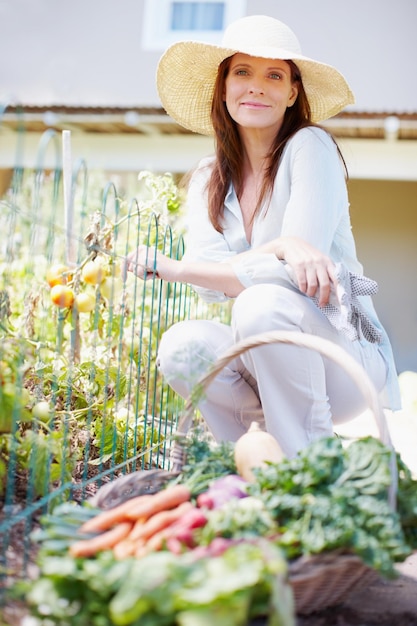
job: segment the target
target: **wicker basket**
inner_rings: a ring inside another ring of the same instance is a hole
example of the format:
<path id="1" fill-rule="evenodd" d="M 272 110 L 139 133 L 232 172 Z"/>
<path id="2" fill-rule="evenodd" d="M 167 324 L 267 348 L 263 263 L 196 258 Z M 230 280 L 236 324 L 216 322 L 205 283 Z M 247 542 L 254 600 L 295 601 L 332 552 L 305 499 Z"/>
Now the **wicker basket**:
<path id="1" fill-rule="evenodd" d="M 293 592 L 296 610 L 297 614 L 307 614 L 341 604 L 345 601 L 356 588 L 363 588 L 379 579 L 377 572 L 368 566 L 356 555 L 339 553 L 335 551 L 306 557 L 302 557 L 289 564 L 289 579 Z"/>
<path id="2" fill-rule="evenodd" d="M 236 344 L 218 360 L 196 386 L 191 397 L 187 400 L 184 411 L 179 421 L 171 450 L 171 471 L 159 469 L 134 472 L 126 476 L 120 477 L 101 488 L 91 500 L 93 504 L 102 508 L 111 508 L 123 501 L 137 495 L 159 491 L 167 481 L 181 471 L 185 456 L 183 445 L 194 419 L 195 405 L 202 396 L 210 383 L 229 362 L 247 350 L 271 343 L 279 342 L 316 350 L 345 369 L 363 394 L 375 420 L 380 440 L 392 450 L 391 465 L 392 480 L 388 496 L 391 507 L 395 509 L 397 486 L 397 469 L 395 453 L 391 441 L 384 413 L 382 409 L 375 389 L 364 369 L 346 352 L 331 342 L 312 335 L 294 332 L 275 331 L 257 335 Z M 365 565 L 359 557 L 339 551 L 335 551 L 316 555 L 301 557 L 289 564 L 289 580 L 293 590 L 297 614 L 307 614 L 340 604 L 359 586 L 362 588 L 379 578 L 378 574 L 372 569 Z"/>
<path id="3" fill-rule="evenodd" d="M 379 401 L 378 395 L 365 370 L 346 351 L 327 340 L 308 334 L 284 331 L 272 331 L 257 335 L 235 344 L 215 363 L 204 377 L 200 380 L 191 397 L 187 400 L 183 414 L 180 418 L 173 446 L 171 452 L 171 471 L 180 471 L 184 461 L 183 443 L 193 422 L 195 406 L 210 383 L 227 364 L 245 351 L 264 345 L 278 342 L 313 349 L 341 366 L 352 378 L 362 393 L 377 425 L 380 440 L 392 450 L 391 461 L 391 484 L 388 495 L 389 504 L 395 509 L 398 477 L 395 453 L 391 441 L 385 416 Z M 306 614 L 342 603 L 357 586 L 363 587 L 378 578 L 378 574 L 355 555 L 336 551 L 327 553 L 299 558 L 290 564 L 289 578 L 294 594 L 296 611 L 300 614 Z"/>

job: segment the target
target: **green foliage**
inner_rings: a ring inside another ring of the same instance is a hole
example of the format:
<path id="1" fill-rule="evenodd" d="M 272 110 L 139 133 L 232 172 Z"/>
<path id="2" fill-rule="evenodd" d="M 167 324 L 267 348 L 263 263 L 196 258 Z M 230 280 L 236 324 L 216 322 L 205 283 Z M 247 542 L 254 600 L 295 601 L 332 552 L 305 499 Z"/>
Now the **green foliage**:
<path id="1" fill-rule="evenodd" d="M 406 540 L 413 549 L 417 551 L 417 480 L 412 475 L 410 470 L 402 460 L 398 454 L 397 456 L 398 478 L 397 508 L 401 519 L 401 523 L 403 528 Z"/>
<path id="2" fill-rule="evenodd" d="M 167 290 L 160 281 L 142 282 L 130 274 L 126 278 L 121 275 L 122 258 L 139 244 L 154 245 L 167 254 L 174 254 L 172 225 L 181 212 L 182 196 L 171 175 L 157 175 L 143 171 L 139 177 L 137 201 L 129 206 L 108 184 L 99 195 L 96 188 L 90 188 L 87 208 L 84 193 L 76 192 L 74 221 L 79 233 L 73 242 L 78 259 L 71 267 L 66 284 L 76 293 L 85 292 L 94 295 L 96 306 L 90 313 L 79 313 L 76 308 L 59 309 L 50 301 L 50 288 L 45 279 L 47 270 L 52 264 L 65 262 L 64 253 L 67 244 L 57 216 L 58 192 L 55 175 L 50 177 L 34 173 L 34 186 L 27 181 L 11 191 L 1 203 L 0 227 L 8 234 L 9 243 L 0 253 L 0 494 L 5 487 L 8 467 L 27 481 L 35 496 L 42 496 L 63 482 L 71 482 L 77 464 L 81 459 L 89 464 L 90 473 L 139 457 L 143 467 L 163 460 L 164 433 L 172 430 L 172 425 L 161 427 L 162 420 L 174 423 L 177 415 L 165 413 L 164 398 L 153 362 L 160 336 L 179 308 L 174 291 Z M 81 270 L 90 259 L 102 262 L 107 280 L 97 286 L 83 283 Z M 47 420 L 31 410 L 41 401 L 51 408 Z M 191 310 L 192 295 L 188 292 L 189 304 L 183 308 L 183 315 Z"/>
<path id="3" fill-rule="evenodd" d="M 0 350 L 0 433 L 8 433 L 12 432 L 15 421 L 18 415 L 19 421 L 26 422 L 30 420 L 30 413 L 26 407 L 30 399 L 30 395 L 28 391 L 23 389 L 23 381 L 28 367 L 28 363 L 33 356 L 33 346 L 29 343 L 21 339 L 3 333 Z"/>
<path id="4" fill-rule="evenodd" d="M 354 442 L 344 449 L 340 438 L 326 438 L 316 441 L 294 458 L 256 470 L 256 482 L 247 489 L 253 495 L 259 497 L 278 524 L 281 533 L 279 543 L 289 558 L 294 558 L 303 554 L 313 554 L 335 549 L 350 550 L 358 555 L 369 565 L 388 577 L 394 575 L 394 563 L 404 560 L 410 553 L 411 549 L 403 530 L 405 504 L 403 500 L 404 483 L 400 475 L 399 511 L 395 512 L 388 503 L 387 492 L 392 480 L 390 469 L 391 451 L 375 438 L 369 437 Z M 414 480 L 414 491 L 417 492 L 417 482 Z M 417 519 L 415 510 L 413 521 Z"/>
<path id="5" fill-rule="evenodd" d="M 172 482 L 175 482 L 187 485 L 193 495 L 196 496 L 205 491 L 213 480 L 224 475 L 236 473 L 236 467 L 234 457 L 234 445 L 230 442 L 223 442 L 215 444 L 204 436 L 205 435 L 196 428 L 188 439 L 185 440 L 183 446 L 186 460 L 178 477 Z"/>
<path id="6" fill-rule="evenodd" d="M 67 624 L 71 626 L 127 626 L 138 624 L 152 626 L 208 626 L 214 623 L 224 626 L 244 626 L 253 618 L 260 615 L 266 617 L 269 626 L 294 626 L 292 593 L 286 581 L 286 564 L 278 548 L 265 540 L 259 539 L 250 543 L 242 543 L 231 547 L 216 559 L 204 558 L 195 560 L 190 553 L 175 555 L 169 552 L 155 552 L 141 559 L 115 560 L 110 551 L 101 553 L 96 559 L 73 559 L 69 557 L 45 556 L 41 566 L 43 575 L 30 587 L 27 597 L 33 613 L 39 620 L 40 625 Z"/>

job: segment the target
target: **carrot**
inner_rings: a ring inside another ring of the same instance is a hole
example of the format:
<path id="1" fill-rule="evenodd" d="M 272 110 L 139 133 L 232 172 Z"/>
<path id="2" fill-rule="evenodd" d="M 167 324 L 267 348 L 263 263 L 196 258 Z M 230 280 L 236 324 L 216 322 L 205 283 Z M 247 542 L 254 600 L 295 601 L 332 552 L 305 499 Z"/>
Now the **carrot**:
<path id="1" fill-rule="evenodd" d="M 126 517 L 131 520 L 147 519 L 159 512 L 175 508 L 180 504 L 191 499 L 191 491 L 184 485 L 179 484 L 168 487 L 161 491 L 154 494 L 146 501 L 134 503 L 126 512 Z"/>
<path id="2" fill-rule="evenodd" d="M 194 547 L 193 530 L 203 526 L 207 523 L 207 518 L 205 514 L 193 505 L 182 512 L 180 516 L 168 526 L 150 536 L 147 541 L 144 539 L 140 539 L 134 554 L 136 558 L 140 558 L 151 552 L 163 549 L 165 546 L 176 553 L 187 547 L 190 548 Z"/>
<path id="3" fill-rule="evenodd" d="M 126 537 L 131 532 L 132 526 L 132 522 L 121 522 L 114 527 L 114 528 L 92 538 L 78 541 L 71 545 L 69 551 L 73 557 L 86 557 L 95 555 L 98 552 L 113 548 L 113 546 Z"/>
<path id="4" fill-rule="evenodd" d="M 151 536 L 147 542 L 139 540 L 137 547 L 134 554 L 138 558 L 140 558 L 151 552 L 158 551 L 162 548 L 167 539 L 174 533 L 171 527 L 167 527 L 158 532 Z"/>
<path id="5" fill-rule="evenodd" d="M 117 560 L 122 560 L 134 554 L 137 548 L 137 543 L 130 540 L 129 536 L 116 543 L 113 547 L 113 551 L 114 555 Z"/>
<path id="6" fill-rule="evenodd" d="M 138 506 L 143 503 L 152 498 L 153 496 L 149 494 L 145 494 L 128 500 L 118 506 L 100 513 L 94 517 L 88 520 L 79 528 L 79 532 L 83 533 L 86 532 L 98 532 L 106 530 L 119 523 L 126 520 L 128 511 L 133 507 Z"/>
<path id="7" fill-rule="evenodd" d="M 145 544 L 142 544 L 138 545 L 134 553 L 134 556 L 138 559 L 142 558 L 149 554 L 152 550 L 148 548 Z"/>
<path id="8" fill-rule="evenodd" d="M 135 524 L 129 536 L 129 540 L 134 541 L 140 539 L 146 541 L 157 532 L 162 530 L 178 520 L 185 512 L 194 507 L 188 500 L 180 504 L 174 509 L 160 511 L 152 516 L 146 521 L 142 521 L 141 517 Z"/>

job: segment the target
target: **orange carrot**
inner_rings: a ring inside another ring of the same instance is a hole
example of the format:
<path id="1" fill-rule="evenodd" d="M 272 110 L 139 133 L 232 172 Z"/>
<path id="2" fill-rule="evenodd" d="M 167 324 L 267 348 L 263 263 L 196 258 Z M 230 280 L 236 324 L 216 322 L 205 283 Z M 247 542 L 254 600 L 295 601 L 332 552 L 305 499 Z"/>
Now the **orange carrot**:
<path id="1" fill-rule="evenodd" d="M 119 523 L 126 520 L 128 511 L 132 508 L 152 498 L 152 495 L 146 494 L 147 495 L 138 496 L 128 500 L 114 508 L 102 512 L 86 521 L 80 528 L 78 531 L 82 533 L 87 532 L 98 532 L 106 530 Z"/>
<path id="2" fill-rule="evenodd" d="M 160 511 L 144 521 L 140 519 L 136 522 L 129 536 L 129 540 L 134 541 L 138 539 L 147 540 L 156 533 L 171 525 L 173 523 L 180 519 L 184 512 L 194 507 L 190 501 L 183 502 L 173 509 Z"/>
<path id="3" fill-rule="evenodd" d="M 175 508 L 180 504 L 191 499 L 191 491 L 184 485 L 179 484 L 168 487 L 161 491 L 154 494 L 146 501 L 134 503 L 126 512 L 126 516 L 129 520 L 147 519 L 159 512 Z"/>
<path id="4" fill-rule="evenodd" d="M 134 555 L 138 558 L 140 558 L 151 552 L 158 551 L 162 548 L 167 539 L 170 537 L 173 532 L 170 527 L 167 527 L 158 532 L 151 536 L 147 542 L 139 540 Z"/>
<path id="5" fill-rule="evenodd" d="M 95 555 L 98 552 L 113 548 L 113 546 L 128 536 L 132 529 L 132 522 L 121 522 L 114 527 L 114 528 L 92 538 L 78 541 L 71 545 L 69 551 L 73 557 L 86 557 Z"/>
<path id="6" fill-rule="evenodd" d="M 138 547 L 136 542 L 130 540 L 128 536 L 113 546 L 113 551 L 114 555 L 117 560 L 122 560 L 128 557 L 133 555 Z"/>

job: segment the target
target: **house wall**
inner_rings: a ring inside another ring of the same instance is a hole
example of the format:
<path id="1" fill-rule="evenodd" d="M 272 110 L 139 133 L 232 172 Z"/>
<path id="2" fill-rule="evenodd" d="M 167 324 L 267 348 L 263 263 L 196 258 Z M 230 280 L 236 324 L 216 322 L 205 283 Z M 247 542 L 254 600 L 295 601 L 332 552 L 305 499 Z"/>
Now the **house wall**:
<path id="1" fill-rule="evenodd" d="M 0 57 L 8 61 L 1 66 L 0 103 L 9 100 L 16 103 L 45 105 L 58 104 L 93 106 L 153 106 L 159 103 L 155 85 L 155 69 L 163 50 L 146 50 L 143 46 L 144 10 L 146 0 L 75 0 L 67 2 L 52 0 L 14 0 L 0 3 L 0 23 L 4 25 L 0 42 Z M 356 96 L 356 104 L 349 109 L 363 111 L 417 111 L 417 81 L 409 79 L 415 75 L 417 4 L 415 0 L 352 0 L 344 3 L 333 0 L 247 0 L 247 14 L 265 13 L 282 20 L 292 27 L 300 40 L 304 54 L 335 66 L 346 76 Z M 148 0 L 153 4 L 165 5 L 159 0 Z"/>
<path id="2" fill-rule="evenodd" d="M 4 26 L 0 40 L 0 56 L 8 61 L 1 66 L 0 103 L 49 105 L 54 104 L 89 106 L 157 106 L 159 102 L 155 86 L 155 68 L 162 51 L 146 51 L 142 45 L 145 0 L 75 0 L 66 3 L 53 0 L 15 0 L 0 3 L 0 21 Z M 376 298 L 378 311 L 392 338 L 399 369 L 417 369 L 417 294 L 415 275 L 417 267 L 417 141 L 396 142 L 344 140 L 342 147 L 351 174 L 350 189 L 354 229 L 360 257 L 368 274 L 380 283 L 380 292 Z M 350 0 L 346 3 L 329 0 L 247 0 L 247 14 L 265 13 L 283 20 L 295 30 L 305 54 L 336 66 L 346 76 L 356 96 L 356 104 L 348 108 L 364 112 L 417 112 L 417 81 L 409 79 L 415 75 L 417 0 Z M 122 173 L 131 179 L 141 169 L 182 172 L 193 166 L 200 157 L 211 151 L 210 139 L 202 137 L 89 136 L 73 131 L 73 159 L 85 158 L 89 168 Z M 17 136 L 0 127 L 0 186 L 6 186 L 17 152 Z M 19 164 L 34 167 L 40 136 L 34 133 L 24 138 L 24 147 L 19 154 Z M 46 167 L 56 166 L 55 157 L 50 150 L 45 158 L 53 160 Z"/>
<path id="3" fill-rule="evenodd" d="M 373 298 L 379 316 L 391 339 L 399 372 L 406 370 L 417 370 L 417 182 L 372 180 L 350 180 L 348 185 L 351 205 L 352 226 L 357 246 L 358 255 L 364 267 L 364 273 L 378 282 L 380 292 Z"/>

